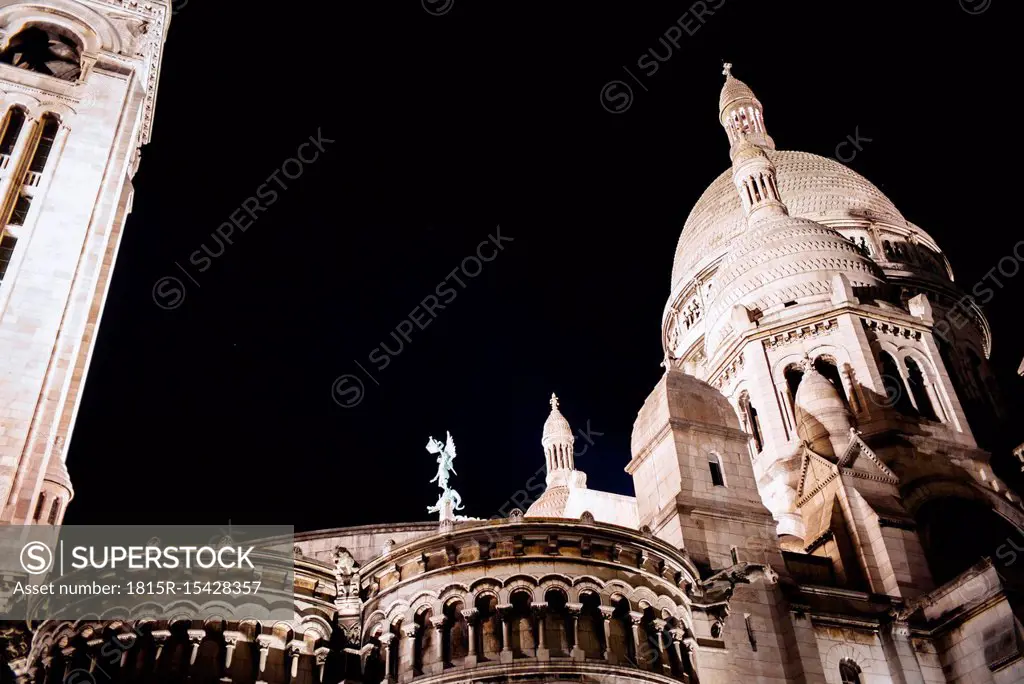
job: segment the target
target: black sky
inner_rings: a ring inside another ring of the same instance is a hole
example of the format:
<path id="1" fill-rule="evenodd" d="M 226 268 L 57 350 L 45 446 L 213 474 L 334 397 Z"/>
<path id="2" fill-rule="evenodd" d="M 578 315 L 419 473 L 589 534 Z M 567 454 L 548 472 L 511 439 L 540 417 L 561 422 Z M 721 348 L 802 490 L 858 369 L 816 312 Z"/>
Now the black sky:
<path id="1" fill-rule="evenodd" d="M 1018 79 L 1008 0 L 859 1 L 855 2 L 709 0 L 703 26 L 690 13 L 678 50 L 650 77 L 636 64 L 682 18 L 692 3 L 509 2 L 456 0 L 444 16 L 432 16 L 420 2 L 266 4 L 230 0 L 178 0 L 165 54 L 153 136 L 135 180 L 136 201 L 126 228 L 68 460 L 76 492 L 66 523 L 104 522 L 293 523 L 300 529 L 422 519 L 437 496 L 426 438 L 452 430 L 459 448 L 454 483 L 472 516 L 493 516 L 543 463 L 539 433 L 555 390 L 573 427 L 592 430 L 593 445 L 576 461 L 595 487 L 632 494 L 626 465 L 633 419 L 661 373 L 660 324 L 675 246 L 685 217 L 705 187 L 728 165 L 726 139 L 716 120 L 723 59 L 763 102 L 767 126 L 779 147 L 832 156 L 848 135 L 871 139 L 849 164 L 884 190 L 908 218 L 930 232 L 950 256 L 959 281 L 969 289 L 1019 241 L 1019 175 L 1004 174 L 1019 127 L 1010 95 Z M 396 328 L 497 226 L 513 241 L 458 292 L 381 372 L 367 358 Z M 277 201 L 201 272 L 189 258 L 200 247 L 218 248 L 211 234 L 317 131 L 335 142 L 280 193 Z M 987 309 L 995 336 L 994 361 L 1011 399 L 1019 399 L 1021 277 L 1006 280 Z M 344 409 L 332 399 L 332 382 L 347 373 L 360 377 L 367 391 L 358 406 Z M 623 114 L 605 112 L 599 94 L 612 79 L 630 82 L 635 98 Z M 186 299 L 167 311 L 154 303 L 154 283 L 169 275 L 182 280 Z M 1012 426 L 1003 437 L 1007 444 L 1024 439 Z"/>

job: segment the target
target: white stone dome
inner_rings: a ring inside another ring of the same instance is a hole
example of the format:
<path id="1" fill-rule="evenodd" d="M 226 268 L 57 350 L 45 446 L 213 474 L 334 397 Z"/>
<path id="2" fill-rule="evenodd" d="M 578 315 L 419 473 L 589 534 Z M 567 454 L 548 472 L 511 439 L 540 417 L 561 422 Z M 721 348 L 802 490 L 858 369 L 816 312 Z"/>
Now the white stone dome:
<path id="1" fill-rule="evenodd" d="M 732 310 L 740 304 L 757 317 L 769 313 L 792 302 L 803 303 L 832 297 L 832 281 L 837 274 L 844 274 L 854 288 L 880 288 L 885 284 L 885 277 L 880 267 L 861 252 L 859 248 L 833 229 L 805 218 L 783 215 L 757 222 L 732 241 L 713 279 L 707 318 L 706 350 L 710 356 L 733 329 Z"/>
<path id="2" fill-rule="evenodd" d="M 779 192 L 786 204 L 791 216 L 813 219 L 853 217 L 886 222 L 902 227 L 911 227 L 893 203 L 870 181 L 835 160 L 804 152 L 764 150 L 775 167 Z M 691 280 L 697 271 L 724 254 L 732 242 L 746 231 L 745 214 L 729 168 L 713 181 L 691 210 L 676 248 L 672 276 L 673 291 L 683 282 Z"/>

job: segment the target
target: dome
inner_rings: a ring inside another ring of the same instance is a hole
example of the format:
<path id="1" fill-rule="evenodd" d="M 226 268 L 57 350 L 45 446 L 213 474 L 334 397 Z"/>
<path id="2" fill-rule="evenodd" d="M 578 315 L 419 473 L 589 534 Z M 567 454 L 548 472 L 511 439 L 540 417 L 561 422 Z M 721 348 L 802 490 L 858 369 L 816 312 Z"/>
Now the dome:
<path id="1" fill-rule="evenodd" d="M 805 152 L 768 150 L 764 151 L 775 167 L 779 192 L 786 204 L 791 216 L 816 219 L 832 216 L 837 218 L 850 217 L 868 218 L 910 228 L 909 224 L 889 199 L 867 179 L 834 160 Z M 697 269 L 725 253 L 732 241 L 744 233 L 746 227 L 744 211 L 733 181 L 731 167 L 713 181 L 691 210 L 676 249 L 672 274 L 672 286 L 675 290 L 679 284 L 692 279 Z"/>
<path id="2" fill-rule="evenodd" d="M 831 297 L 833 280 L 837 273 L 845 275 L 853 287 L 880 287 L 884 282 L 884 276 L 879 266 L 835 230 L 810 220 L 791 216 L 783 215 L 754 223 L 739 238 L 732 241 L 727 253 L 714 277 L 707 317 L 706 350 L 710 356 L 731 331 L 730 316 L 735 306 L 741 305 L 754 314 L 762 314 L 771 309 L 796 301 L 800 303 Z"/>
<path id="3" fill-rule="evenodd" d="M 70 493 L 74 490 L 71 485 L 71 480 L 64 461 L 55 454 L 49 460 L 44 478 L 44 481 L 60 486 Z"/>
<path id="4" fill-rule="evenodd" d="M 564 517 L 564 513 L 569 497 L 569 488 L 565 486 L 555 486 L 553 487 L 548 487 L 542 495 L 530 506 L 525 515 L 527 517 L 551 517 L 555 518 Z"/>
<path id="5" fill-rule="evenodd" d="M 558 409 L 558 398 L 552 393 L 551 404 L 551 411 L 543 426 L 542 441 L 542 445 L 547 446 L 552 443 L 559 442 L 572 444 L 574 439 L 571 427 L 568 422 Z"/>
<path id="6" fill-rule="evenodd" d="M 722 112 L 726 111 L 732 103 L 741 100 L 747 100 L 756 101 L 756 97 L 751 89 L 743 82 L 732 76 L 731 73 L 727 73 L 727 77 L 720 94 L 719 109 Z"/>

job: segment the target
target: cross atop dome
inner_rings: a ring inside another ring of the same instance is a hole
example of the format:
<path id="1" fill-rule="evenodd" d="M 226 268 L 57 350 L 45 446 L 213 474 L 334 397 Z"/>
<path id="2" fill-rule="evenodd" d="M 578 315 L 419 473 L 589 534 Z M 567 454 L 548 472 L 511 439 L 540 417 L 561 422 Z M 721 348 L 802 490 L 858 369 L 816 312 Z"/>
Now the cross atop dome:
<path id="1" fill-rule="evenodd" d="M 552 410 L 557 410 L 559 407 L 559 401 L 555 393 L 552 393 L 549 403 L 550 403 Z"/>
<path id="2" fill-rule="evenodd" d="M 732 76 L 731 75 L 731 71 L 733 67 L 733 63 L 725 62 L 723 64 L 723 69 L 722 74 L 728 77 Z"/>

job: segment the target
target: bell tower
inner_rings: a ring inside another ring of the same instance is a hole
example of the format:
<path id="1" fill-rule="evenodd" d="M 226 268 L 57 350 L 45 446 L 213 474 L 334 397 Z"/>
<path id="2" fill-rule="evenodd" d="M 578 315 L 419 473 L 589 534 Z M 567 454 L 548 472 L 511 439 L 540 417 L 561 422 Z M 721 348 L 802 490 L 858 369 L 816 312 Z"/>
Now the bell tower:
<path id="1" fill-rule="evenodd" d="M 117 0 L 9 0 L 0 5 L 0 351 L 0 523 L 60 523 L 73 493 L 64 462 L 121 235 L 133 198 L 132 178 L 138 168 L 141 146 L 149 142 L 163 46 L 171 14 L 168 0 L 150 0 L 140 3 Z"/>

